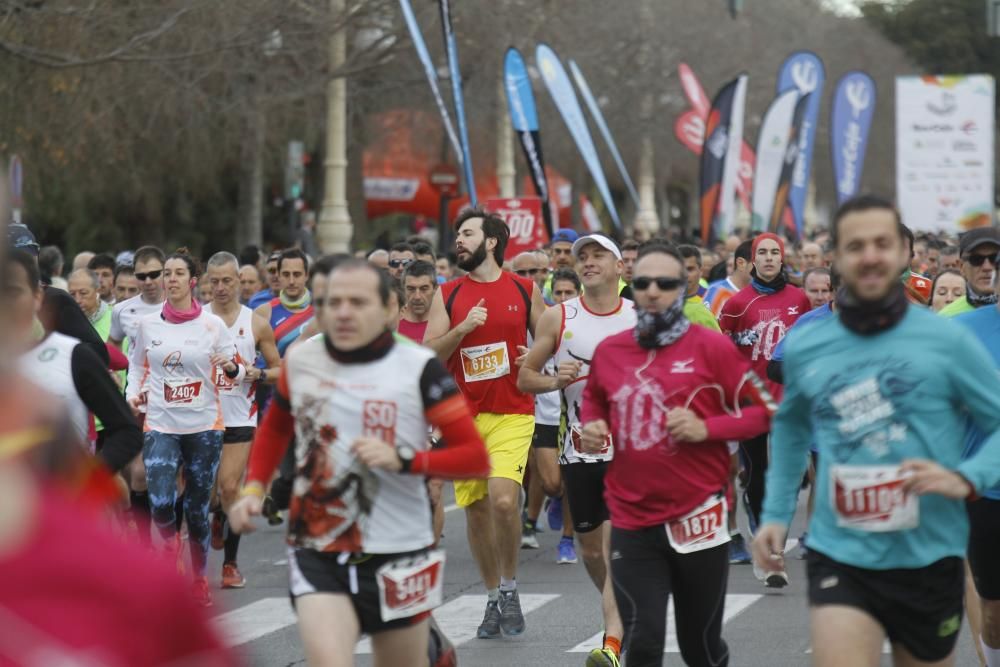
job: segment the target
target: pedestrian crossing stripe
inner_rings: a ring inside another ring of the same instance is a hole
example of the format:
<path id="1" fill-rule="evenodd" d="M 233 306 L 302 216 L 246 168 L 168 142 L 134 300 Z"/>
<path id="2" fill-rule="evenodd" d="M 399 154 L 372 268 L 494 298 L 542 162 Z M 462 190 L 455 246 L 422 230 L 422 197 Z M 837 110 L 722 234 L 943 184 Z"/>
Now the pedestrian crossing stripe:
<path id="1" fill-rule="evenodd" d="M 727 594 L 724 611 L 723 620 L 724 624 L 737 616 L 764 596 L 757 594 Z M 674 602 L 671 597 L 668 605 L 667 618 L 667 630 L 664 653 L 679 653 L 680 651 L 675 631 L 675 619 Z M 567 651 L 569 653 L 588 653 L 595 648 L 601 647 L 602 643 L 603 631 L 600 631 Z"/>
<path id="2" fill-rule="evenodd" d="M 247 643 L 297 623 L 297 619 L 287 596 L 261 599 L 232 611 L 219 615 L 214 618 L 224 640 L 230 646 L 236 646 Z"/>
<path id="3" fill-rule="evenodd" d="M 892 653 L 891 645 L 888 639 L 883 641 L 882 654 L 887 655 Z M 804 652 L 807 654 L 812 654 L 812 650 L 811 646 Z"/>

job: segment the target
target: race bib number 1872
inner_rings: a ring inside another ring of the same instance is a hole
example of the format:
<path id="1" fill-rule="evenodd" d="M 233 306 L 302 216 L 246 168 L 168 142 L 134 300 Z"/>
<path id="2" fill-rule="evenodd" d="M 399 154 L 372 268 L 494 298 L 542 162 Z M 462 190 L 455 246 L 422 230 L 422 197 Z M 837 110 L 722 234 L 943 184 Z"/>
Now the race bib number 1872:
<path id="1" fill-rule="evenodd" d="M 727 516 L 727 502 L 724 494 L 720 493 L 711 496 L 703 503 L 685 515 L 666 524 L 667 535 L 670 544 L 677 553 L 686 554 L 704 550 L 728 543 L 730 539 Z"/>

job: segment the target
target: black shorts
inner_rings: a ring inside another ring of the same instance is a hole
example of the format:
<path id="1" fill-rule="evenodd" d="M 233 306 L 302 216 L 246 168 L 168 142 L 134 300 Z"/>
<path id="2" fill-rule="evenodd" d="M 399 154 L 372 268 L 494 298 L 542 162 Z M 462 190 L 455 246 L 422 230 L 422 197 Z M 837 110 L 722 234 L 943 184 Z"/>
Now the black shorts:
<path id="1" fill-rule="evenodd" d="M 558 445 L 559 425 L 553 425 L 537 424 L 536 422 L 532 440 L 532 446 L 538 448 L 550 448 L 557 449 Z"/>
<path id="2" fill-rule="evenodd" d="M 224 433 L 223 440 L 223 444 L 248 443 L 252 441 L 255 433 L 255 427 L 226 427 Z"/>
<path id="3" fill-rule="evenodd" d="M 609 513 L 604 498 L 604 478 L 608 465 L 606 461 L 586 463 L 579 462 L 560 465 L 574 529 L 578 533 L 586 533 L 600 528 L 603 523 L 609 519 Z"/>
<path id="4" fill-rule="evenodd" d="M 968 545 L 968 560 L 977 592 L 984 599 L 994 601 L 1000 600 L 1000 501 L 987 498 L 981 498 L 966 505 L 970 524 L 970 535 Z"/>
<path id="5" fill-rule="evenodd" d="M 942 660 L 951 654 L 957 642 L 962 619 L 965 581 L 963 559 L 956 557 L 946 557 L 923 568 L 876 570 L 860 568 L 840 563 L 810 548 L 807 558 L 810 606 L 844 605 L 860 609 L 875 618 L 883 627 L 891 642 L 901 644 L 919 660 L 933 662 Z"/>
<path id="6" fill-rule="evenodd" d="M 375 574 L 381 566 L 394 560 L 426 552 L 426 549 L 400 554 L 365 555 L 350 559 L 341 565 L 342 554 L 338 552 L 321 552 L 310 549 L 289 549 L 290 597 L 294 608 L 296 598 L 315 593 L 345 594 L 349 596 L 363 633 L 369 634 L 412 626 L 430 616 L 430 612 L 423 612 L 411 617 L 387 621 L 382 621 L 379 602 L 379 591 Z M 352 578 L 355 585 L 352 590 Z"/>

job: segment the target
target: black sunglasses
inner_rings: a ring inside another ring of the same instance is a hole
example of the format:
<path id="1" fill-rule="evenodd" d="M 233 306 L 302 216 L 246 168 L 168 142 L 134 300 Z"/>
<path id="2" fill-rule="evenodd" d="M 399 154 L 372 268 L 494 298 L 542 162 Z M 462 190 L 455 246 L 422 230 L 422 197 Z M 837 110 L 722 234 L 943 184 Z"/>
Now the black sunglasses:
<path id="1" fill-rule="evenodd" d="M 142 273 L 144 272 L 138 272 L 134 273 L 135 278 L 140 282 L 145 282 L 147 279 L 152 280 L 156 280 L 162 275 L 163 271 L 162 269 L 158 270 Z"/>
<path id="2" fill-rule="evenodd" d="M 634 290 L 642 291 L 646 290 L 655 282 L 659 290 L 666 291 L 676 289 L 683 285 L 686 281 L 678 278 L 660 277 L 652 278 L 643 276 L 633 277 L 632 285 Z"/>
<path id="3" fill-rule="evenodd" d="M 996 268 L 998 265 L 997 255 L 971 254 L 966 257 L 965 260 L 974 267 L 980 267 L 988 260 Z"/>
<path id="4" fill-rule="evenodd" d="M 534 276 L 546 272 L 546 269 L 536 268 L 534 269 L 529 269 L 515 270 L 515 273 L 522 277 Z"/>
<path id="5" fill-rule="evenodd" d="M 395 260 L 390 260 L 388 264 L 392 268 L 405 268 L 415 260 L 409 259 L 393 259 Z"/>

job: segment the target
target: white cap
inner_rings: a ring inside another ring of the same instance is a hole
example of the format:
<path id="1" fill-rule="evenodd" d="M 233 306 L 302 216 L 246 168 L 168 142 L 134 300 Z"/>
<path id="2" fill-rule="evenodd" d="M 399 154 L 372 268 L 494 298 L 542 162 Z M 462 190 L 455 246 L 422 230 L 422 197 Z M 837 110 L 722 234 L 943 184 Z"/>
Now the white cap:
<path id="1" fill-rule="evenodd" d="M 572 254 L 575 259 L 579 259 L 578 255 L 582 247 L 590 243 L 597 243 L 615 255 L 617 259 L 621 260 L 622 256 L 620 250 L 615 242 L 605 235 L 596 233 L 583 236 L 577 239 L 572 246 Z"/>

